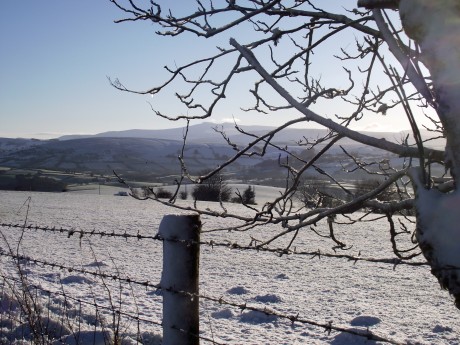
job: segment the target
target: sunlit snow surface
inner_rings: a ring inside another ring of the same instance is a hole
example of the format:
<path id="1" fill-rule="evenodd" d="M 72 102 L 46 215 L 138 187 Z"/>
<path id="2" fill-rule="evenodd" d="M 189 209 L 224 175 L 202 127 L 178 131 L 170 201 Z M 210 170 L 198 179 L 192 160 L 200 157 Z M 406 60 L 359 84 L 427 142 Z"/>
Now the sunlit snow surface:
<path id="1" fill-rule="evenodd" d="M 351 329 L 371 330 L 374 334 L 397 341 L 424 344 L 457 344 L 460 333 L 460 314 L 447 292 L 441 290 L 426 266 L 415 267 L 363 262 L 354 263 L 344 259 L 292 255 L 279 257 L 275 254 L 201 246 L 200 293 L 236 303 L 242 303 L 262 309 L 266 307 L 286 315 L 297 315 L 301 318 Z M 0 223 L 22 223 L 25 219 L 27 207 L 22 205 L 31 196 L 28 223 L 77 229 L 148 235 L 155 235 L 163 215 L 178 212 L 151 201 L 139 201 L 132 198 L 108 195 L 33 193 L 1 191 L 0 196 Z M 118 239 L 107 237 L 80 237 L 34 230 L 25 233 L 19 253 L 38 259 L 82 269 L 114 273 L 135 280 L 159 283 L 162 269 L 162 242 L 153 240 Z M 363 338 L 333 331 L 329 334 L 321 328 L 301 324 L 251 311 L 247 311 L 201 299 L 201 334 L 222 343 L 245 344 L 373 344 Z M 26 272 L 30 280 L 48 290 L 63 291 L 69 295 L 109 306 L 109 295 L 99 278 L 42 266 L 37 264 L 26 265 Z M 383 258 L 393 257 L 388 227 L 384 219 L 374 223 L 365 223 L 339 228 L 337 234 L 339 239 L 352 247 L 346 254 Z M 113 300 L 122 299 L 122 311 L 160 322 L 162 313 L 162 294 L 153 289 L 121 283 L 121 296 L 119 282 L 107 280 L 106 284 L 110 286 Z M 230 241 L 249 246 L 252 236 L 258 239 L 266 239 L 280 230 L 279 226 L 271 225 L 255 229 L 248 233 L 227 232 L 203 232 L 201 240 Z M 331 252 L 333 243 L 306 229 L 299 234 L 294 244 L 297 250 Z M 232 220 L 202 216 L 203 231 L 227 226 Z M 1 231 L 14 248 L 21 230 L 2 227 Z M 141 331 L 161 335 L 161 327 L 153 324 L 141 324 Z M 13 276 L 15 270 L 6 257 L 2 257 L 2 273 Z M 240 205 L 227 205 L 229 211 L 237 209 L 239 215 L 248 212 Z M 270 246 L 280 247 L 289 243 L 290 237 L 276 242 Z M 123 321 L 136 334 L 136 322 Z M 90 309 L 83 321 L 91 323 Z M 218 205 L 210 203 L 204 206 L 218 210 Z M 1 245 L 5 250 L 5 242 L 2 238 Z M 318 224 L 319 229 L 326 224 Z"/>

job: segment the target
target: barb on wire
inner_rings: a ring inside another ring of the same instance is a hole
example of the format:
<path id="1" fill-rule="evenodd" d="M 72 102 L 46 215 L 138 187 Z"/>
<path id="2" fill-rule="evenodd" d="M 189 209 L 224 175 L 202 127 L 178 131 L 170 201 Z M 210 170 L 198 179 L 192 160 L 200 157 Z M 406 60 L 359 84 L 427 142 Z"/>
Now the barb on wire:
<path id="1" fill-rule="evenodd" d="M 31 283 L 30 281 L 29 288 L 33 288 L 49 294 L 65 297 L 63 298 L 67 299 L 72 300 L 77 302 L 83 304 L 96 307 L 101 309 L 105 309 L 113 312 L 113 308 L 108 306 L 102 305 L 94 302 L 90 302 L 84 299 L 78 298 L 79 297 L 74 297 L 64 291 L 65 290 L 59 291 L 52 291 L 43 287 L 40 285 Z M 117 313 L 135 320 L 137 320 L 149 323 L 160 326 L 163 326 L 160 322 L 142 317 L 138 315 L 133 315 L 129 313 L 119 310 L 117 310 Z M 17 278 L 9 276 L 2 275 L 2 279 L 6 279 L 17 282 L 21 281 Z"/>
<path id="2" fill-rule="evenodd" d="M 262 308 L 255 306 L 248 305 L 247 303 L 238 303 L 226 300 L 222 297 L 217 298 L 203 294 L 198 294 L 180 290 L 177 290 L 172 287 L 165 287 L 160 284 L 155 284 L 148 281 L 140 281 L 127 277 L 121 277 L 116 275 L 76 268 L 32 258 L 22 255 L 16 255 L 7 253 L 0 249 L 0 255 L 9 257 L 15 260 L 27 261 L 38 264 L 71 272 L 77 272 L 103 278 L 107 278 L 130 284 L 134 284 L 155 289 L 179 294 L 189 296 L 193 298 L 197 297 L 201 299 L 236 308 L 242 311 L 249 310 L 263 313 L 269 316 L 275 316 L 282 319 L 289 320 L 292 324 L 296 323 L 305 324 L 322 328 L 328 332 L 335 331 L 348 333 L 357 336 L 364 337 L 369 340 L 381 341 L 392 344 L 405 344 L 379 336 L 367 329 L 366 331 L 351 329 L 340 326 L 333 326 L 331 322 L 323 323 L 300 317 L 300 314 L 292 315 L 284 314 L 266 307 Z M 318 251 L 316 255 L 323 255 Z M 205 340 L 212 341 L 210 339 Z"/>
<path id="3" fill-rule="evenodd" d="M 76 297 L 74 297 L 64 291 L 53 291 L 45 288 L 37 284 L 30 283 L 29 287 L 34 289 L 39 290 L 49 295 L 61 296 L 68 300 L 72 300 L 80 304 L 84 304 L 99 309 L 107 310 L 114 313 L 114 309 L 111 307 L 96 303 L 97 302 L 92 302 Z M 138 322 L 143 322 L 151 324 L 157 326 L 164 327 L 162 322 L 157 321 L 143 317 L 138 314 L 136 315 L 117 309 L 116 313 L 125 317 L 129 318 Z M 172 328 L 178 331 L 187 333 L 192 336 L 208 342 L 219 345 L 223 345 L 223 344 L 202 335 L 194 334 L 182 329 L 173 326 Z M 13 277 L 9 277 L 2 275 L 2 279 L 7 279 L 16 282 L 20 282 L 20 280 Z"/>
<path id="4" fill-rule="evenodd" d="M 139 233 L 135 234 L 128 234 L 126 231 L 122 233 L 113 231 L 111 232 L 106 231 L 90 230 L 85 230 L 52 226 L 44 226 L 29 224 L 30 225 L 7 223 L 1 223 L 0 226 L 2 227 L 17 228 L 28 230 L 39 230 L 47 232 L 62 233 L 67 234 L 67 237 L 77 236 L 81 238 L 85 236 L 91 236 L 110 237 L 123 238 L 127 239 L 130 238 L 134 238 L 140 240 L 145 239 L 158 240 L 162 241 L 163 239 L 158 235 L 143 235 Z"/>
<path id="5" fill-rule="evenodd" d="M 316 251 L 300 251 L 296 249 L 272 247 L 266 245 L 253 242 L 249 245 L 244 245 L 234 241 L 225 241 L 220 242 L 213 240 L 202 240 L 198 244 L 208 246 L 213 248 L 218 247 L 229 249 L 243 250 L 252 251 L 256 253 L 266 252 L 275 254 L 279 256 L 286 255 L 295 255 L 310 256 L 311 258 L 320 257 L 343 259 L 350 261 L 354 263 L 361 262 L 367 262 L 393 265 L 394 270 L 399 265 L 405 265 L 417 267 L 429 265 L 424 261 L 408 261 L 403 258 L 391 257 L 393 258 L 375 258 L 350 255 L 351 254 L 341 254 Z M 90 231 L 84 230 L 70 229 L 59 227 L 54 227 L 34 225 L 29 225 L 25 226 L 20 224 L 2 223 L 0 227 L 17 228 L 31 230 L 39 230 L 60 233 L 65 233 L 69 237 L 75 235 L 81 238 L 85 236 L 95 236 L 121 238 L 127 239 L 131 238 L 139 240 L 146 239 L 161 241 L 169 241 L 193 243 L 193 241 L 176 239 L 165 239 L 158 234 L 153 236 L 147 235 L 122 233 L 99 231 L 94 230 Z"/>

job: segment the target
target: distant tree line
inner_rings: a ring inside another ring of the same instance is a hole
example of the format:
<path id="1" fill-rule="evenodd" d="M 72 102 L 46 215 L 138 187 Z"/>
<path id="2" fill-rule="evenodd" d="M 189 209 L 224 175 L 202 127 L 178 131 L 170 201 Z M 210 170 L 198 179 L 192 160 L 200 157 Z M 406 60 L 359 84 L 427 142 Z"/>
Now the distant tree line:
<path id="1" fill-rule="evenodd" d="M 67 184 L 59 180 L 54 179 L 49 177 L 40 176 L 40 174 L 34 174 L 36 175 L 28 174 L 18 174 L 13 181 L 9 184 L 2 187 L 7 190 L 26 191 L 34 191 L 57 192 L 62 192 L 67 190 Z"/>
<path id="2" fill-rule="evenodd" d="M 216 174 L 211 177 L 202 183 L 195 186 L 192 192 L 192 196 L 194 200 L 209 201 L 219 201 L 228 202 L 230 199 L 232 193 L 232 189 L 228 185 L 221 174 Z"/>
<path id="3" fill-rule="evenodd" d="M 216 174 L 200 184 L 195 185 L 191 193 L 193 200 L 202 201 L 220 202 L 218 201 L 226 202 L 239 203 L 247 205 L 256 205 L 255 196 L 255 188 L 249 185 L 242 193 L 237 190 L 234 194 L 232 189 L 225 180 L 221 174 Z M 155 190 L 148 187 L 143 187 L 139 195 L 142 197 L 147 197 L 153 194 L 155 198 L 162 199 L 169 199 L 173 198 L 173 193 L 165 188 L 160 187 Z M 186 190 L 180 192 L 178 195 L 180 199 L 185 200 L 188 198 L 188 193 Z"/>
<path id="4" fill-rule="evenodd" d="M 192 196 L 194 200 L 205 201 L 217 201 L 239 203 L 250 205 L 256 204 L 255 199 L 255 190 L 253 187 L 249 186 L 245 189 L 243 193 L 238 192 L 233 193 L 232 189 L 225 180 L 221 173 L 217 173 L 204 181 L 204 182 L 195 186 L 192 192 Z"/>

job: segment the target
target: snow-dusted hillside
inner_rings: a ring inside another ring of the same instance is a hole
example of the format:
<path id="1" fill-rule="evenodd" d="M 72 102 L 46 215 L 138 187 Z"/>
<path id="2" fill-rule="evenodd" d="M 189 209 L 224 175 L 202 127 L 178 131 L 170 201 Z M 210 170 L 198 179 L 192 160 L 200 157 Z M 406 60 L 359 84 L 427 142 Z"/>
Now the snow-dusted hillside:
<path id="1" fill-rule="evenodd" d="M 272 253 L 214 247 L 202 245 L 201 254 L 200 294 L 262 309 L 267 308 L 286 315 L 299 315 L 299 318 L 361 332 L 371 331 L 375 334 L 398 343 L 423 344 L 457 344 L 460 333 L 460 318 L 450 296 L 441 289 L 426 267 L 350 261 L 346 259 L 295 255 L 278 256 Z M 150 235 L 155 235 L 163 215 L 176 212 L 153 202 L 109 195 L 90 195 L 79 193 L 42 193 L 0 192 L 0 223 L 23 223 L 26 217 L 27 197 L 31 196 L 27 219 L 28 224 L 49 225 L 68 229 Z M 160 282 L 162 266 L 162 245 L 160 241 L 145 239 L 120 239 L 104 236 L 79 236 L 40 230 L 26 230 L 19 251 L 22 255 L 79 269 L 98 271 L 97 265 L 102 271 L 139 281 Z M 333 331 L 329 334 L 322 328 L 289 321 L 285 319 L 202 299 L 200 303 L 201 335 L 221 343 L 240 344 L 373 344 L 363 338 L 344 332 Z M 32 263 L 23 261 L 28 279 L 46 290 L 64 291 L 66 295 L 103 305 L 110 305 L 110 297 L 100 278 Z M 342 226 L 337 233 L 341 241 L 354 246 L 349 250 L 341 253 L 364 257 L 381 258 L 392 257 L 390 238 L 385 221 Z M 161 322 L 161 293 L 151 288 L 119 283 L 108 278 L 105 282 L 111 289 L 112 301 L 122 300 L 121 312 L 135 314 L 156 322 Z M 202 240 L 247 245 L 254 239 L 265 239 L 281 229 L 273 224 L 242 233 L 225 231 L 207 232 L 213 229 L 229 226 L 230 219 L 202 217 L 203 227 Z M 333 254 L 331 242 L 314 234 L 308 229 L 304 229 L 295 240 L 296 251 L 319 251 Z M 161 333 L 161 326 L 149 323 L 140 323 L 140 333 L 154 343 Z M 92 334 L 95 310 L 86 306 L 81 314 L 81 330 Z M 19 228 L 0 227 L 5 238 L 0 243 L 5 251 L 5 239 L 14 247 L 21 232 Z M 135 344 L 134 339 L 137 333 L 137 323 L 123 318 L 123 330 L 132 335 L 132 343 L 126 337 L 126 344 Z M 2 275 L 13 275 L 16 269 L 6 257 L 2 257 Z M 64 301 L 56 295 L 53 299 L 54 311 L 59 311 L 58 305 Z M 78 303 L 69 299 L 69 311 L 79 311 Z M 285 238 L 273 243 L 277 248 L 285 245 L 291 238 Z M 240 205 L 228 204 L 228 208 L 237 208 L 241 215 L 246 210 Z M 206 207 L 219 209 L 217 205 L 210 203 Z M 9 329 L 4 327 L 2 335 L 8 335 Z"/>
<path id="2" fill-rule="evenodd" d="M 59 139 L 40 141 L 32 139 L 12 139 L 0 138 L 0 166 L 19 168 L 87 172 L 93 172 L 99 174 L 111 174 L 112 170 L 137 176 L 166 176 L 180 173 L 180 165 L 177 157 L 182 152 L 184 128 L 159 130 L 132 130 L 116 132 L 107 132 L 89 136 L 66 136 Z M 184 156 L 187 167 L 192 174 L 211 169 L 223 164 L 236 153 L 235 149 L 228 145 L 220 133 L 216 132 L 213 128 L 225 131 L 229 138 L 240 150 L 250 141 L 254 141 L 254 136 L 247 136 L 240 133 L 230 123 L 222 126 L 209 123 L 190 126 Z M 274 136 L 273 142 L 282 148 L 287 147 L 297 154 L 305 150 L 305 146 L 299 146 L 298 142 L 305 142 L 305 137 L 313 141 L 325 135 L 326 130 L 312 129 L 288 128 Z M 343 139 L 338 143 L 352 154 L 362 159 L 375 160 L 390 159 L 399 167 L 403 160 L 377 149 L 359 144 L 348 139 Z M 246 167 L 253 167 L 264 162 L 278 169 L 278 158 L 287 156 L 285 152 L 269 146 L 264 157 L 254 155 L 250 158 L 242 156 L 226 170 L 239 172 Z M 334 174 L 341 170 L 340 162 L 344 154 L 340 146 L 335 146 L 328 151 L 329 158 L 323 169 Z M 367 133 L 392 142 L 401 142 L 407 133 Z M 274 128 L 255 125 L 242 128 L 253 135 L 262 136 Z M 442 140 L 428 142 L 431 146 L 443 145 Z M 262 143 L 249 151 L 261 151 Z"/>

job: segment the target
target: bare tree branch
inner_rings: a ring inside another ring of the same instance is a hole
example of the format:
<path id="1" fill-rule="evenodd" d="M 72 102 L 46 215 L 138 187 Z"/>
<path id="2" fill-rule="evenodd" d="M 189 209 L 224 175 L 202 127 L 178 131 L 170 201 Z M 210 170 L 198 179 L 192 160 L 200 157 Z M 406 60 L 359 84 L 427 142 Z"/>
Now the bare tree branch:
<path id="1" fill-rule="evenodd" d="M 305 116 L 307 120 L 315 122 L 340 134 L 363 144 L 379 148 L 403 156 L 418 157 L 418 152 L 416 149 L 410 148 L 380 139 L 374 138 L 350 129 L 334 122 L 330 119 L 326 119 L 306 108 L 296 100 L 280 85 L 272 77 L 260 64 L 252 52 L 248 49 L 240 45 L 235 39 L 231 39 L 230 44 L 236 48 L 259 74 L 263 77 L 266 82 L 272 86 L 274 90 L 284 98 L 291 105 Z M 434 156 L 441 157 L 444 153 L 434 150 L 427 150 Z"/>

